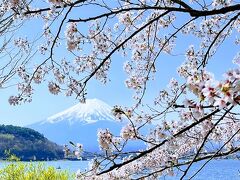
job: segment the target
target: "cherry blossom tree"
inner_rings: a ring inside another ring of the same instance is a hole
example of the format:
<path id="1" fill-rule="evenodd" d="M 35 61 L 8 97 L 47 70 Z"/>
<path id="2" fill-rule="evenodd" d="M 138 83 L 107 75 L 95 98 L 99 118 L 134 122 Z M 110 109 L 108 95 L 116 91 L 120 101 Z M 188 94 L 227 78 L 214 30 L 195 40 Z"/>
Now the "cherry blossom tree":
<path id="1" fill-rule="evenodd" d="M 240 87 L 240 53 L 236 51 L 234 56 L 223 61 L 232 61 L 235 65 L 235 69 L 226 70 L 223 79 L 215 79 L 214 75 L 207 70 L 208 64 L 215 56 L 221 46 L 229 39 L 234 39 L 233 46 L 239 47 L 240 15 L 240 5 L 238 1 L 228 0 L 121 0 L 106 1 L 102 0 L 51 0 L 47 1 L 23 0 L 2 0 L 0 6 L 0 31 L 2 44 L 0 49 L 2 60 L 0 70 L 0 83 L 2 88 L 6 88 L 11 84 L 16 84 L 18 92 L 9 98 L 9 104 L 18 105 L 32 100 L 33 89 L 39 84 L 47 82 L 50 93 L 57 95 L 64 92 L 66 96 L 72 96 L 84 103 L 87 95 L 87 84 L 94 79 L 107 84 L 110 78 L 108 73 L 114 60 L 113 55 L 117 54 L 125 59 L 124 70 L 127 74 L 126 87 L 134 91 L 135 104 L 129 108 L 114 106 L 113 113 L 117 119 L 128 119 L 128 124 L 117 134 L 113 134 L 107 129 L 99 130 L 98 135 L 99 146 L 104 153 L 104 157 L 94 159 L 89 166 L 89 171 L 79 171 L 76 175 L 78 179 L 156 179 L 161 176 L 172 175 L 177 171 L 182 172 L 181 180 L 188 175 L 191 179 L 212 159 L 230 155 L 239 151 L 240 129 L 239 115 Z M 154 100 L 154 105 L 143 111 L 142 107 L 149 83 L 158 75 L 160 55 L 164 54 L 172 57 L 175 51 L 187 37 L 191 39 L 187 49 L 182 51 L 185 56 L 180 67 L 177 68 L 178 77 L 172 78 L 166 89 L 160 89 Z M 146 148 L 128 152 L 125 148 L 130 141 L 140 141 L 146 143 Z M 189 170 L 193 163 L 203 161 L 205 162 L 199 170 L 189 176 Z M 152 123 L 150 132 L 142 135 L 141 131 L 148 123 Z M 32 36 L 30 23 L 33 23 L 38 35 Z M 61 51 L 66 51 L 65 56 L 57 55 Z M 82 145 L 76 145 L 77 149 L 82 149 Z"/>

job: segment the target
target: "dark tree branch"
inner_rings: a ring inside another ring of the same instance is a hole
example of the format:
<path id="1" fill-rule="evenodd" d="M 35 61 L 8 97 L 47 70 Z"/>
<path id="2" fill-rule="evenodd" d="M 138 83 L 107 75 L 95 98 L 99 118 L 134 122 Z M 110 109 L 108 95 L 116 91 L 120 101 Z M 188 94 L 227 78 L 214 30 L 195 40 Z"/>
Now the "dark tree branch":
<path id="1" fill-rule="evenodd" d="M 156 6 L 152 7 L 151 6 L 143 7 L 134 7 L 123 9 L 112 11 L 111 12 L 102 14 L 97 16 L 91 17 L 84 19 L 69 19 L 69 22 L 86 22 L 98 19 L 105 17 L 110 17 L 108 16 L 115 15 L 121 13 L 130 11 L 149 10 L 166 10 L 172 12 L 181 12 L 190 14 L 190 16 L 194 17 L 209 16 L 221 14 L 224 14 L 235 11 L 239 11 L 240 9 L 240 4 L 236 4 L 238 5 L 235 5 L 218 9 L 202 11 L 202 10 L 187 9 L 183 8 L 171 7 L 160 7 Z"/>

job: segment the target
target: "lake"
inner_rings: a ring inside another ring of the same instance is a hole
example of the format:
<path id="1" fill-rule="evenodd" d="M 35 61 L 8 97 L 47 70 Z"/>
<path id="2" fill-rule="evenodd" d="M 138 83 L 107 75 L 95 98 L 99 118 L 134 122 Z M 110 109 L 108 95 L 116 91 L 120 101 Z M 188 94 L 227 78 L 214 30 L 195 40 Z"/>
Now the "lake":
<path id="1" fill-rule="evenodd" d="M 209 162 L 199 174 L 194 177 L 194 180 L 240 180 L 240 160 L 233 160 L 229 159 L 227 160 L 213 160 Z M 88 161 L 49 161 L 47 162 L 43 162 L 48 166 L 53 166 L 57 168 L 60 167 L 63 169 L 68 170 L 72 172 L 76 172 L 79 169 L 83 170 L 87 168 L 88 164 Z M 189 171 L 190 175 L 192 175 L 203 164 L 203 162 L 192 165 L 194 166 Z M 172 180 L 179 179 L 180 175 L 179 172 L 176 172 L 177 176 L 173 177 L 168 176 L 160 178 L 162 180 Z M 8 162 L 0 161 L 0 168 L 4 167 L 6 165 L 10 163 Z M 26 163 L 30 163 L 28 162 L 23 162 Z M 189 177 L 191 176 L 186 176 Z"/>

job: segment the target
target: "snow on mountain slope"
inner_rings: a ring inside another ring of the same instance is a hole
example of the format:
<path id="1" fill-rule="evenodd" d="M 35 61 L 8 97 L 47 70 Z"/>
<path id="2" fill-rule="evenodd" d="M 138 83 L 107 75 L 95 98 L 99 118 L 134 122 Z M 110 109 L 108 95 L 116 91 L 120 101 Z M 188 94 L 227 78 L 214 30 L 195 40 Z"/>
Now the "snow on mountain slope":
<path id="1" fill-rule="evenodd" d="M 45 120 L 29 125 L 28 127 L 38 131 L 46 137 L 51 140 L 61 145 L 70 143 L 68 141 L 78 142 L 83 144 L 86 151 L 93 151 L 95 152 L 99 150 L 97 139 L 97 132 L 99 128 L 104 129 L 108 128 L 114 133 L 118 135 L 123 125 L 123 124 L 116 121 L 115 120 L 111 112 L 112 108 L 104 102 L 100 100 L 96 99 L 88 99 L 85 104 L 80 103 L 50 117 Z"/>
<path id="2" fill-rule="evenodd" d="M 72 107 L 54 115 L 48 118 L 46 119 L 48 120 L 41 122 L 44 123 L 56 123 L 62 121 L 67 121 L 71 124 L 73 124 L 75 120 L 76 121 L 81 121 L 87 123 L 93 123 L 97 121 L 103 120 L 107 120 L 114 121 L 114 118 L 111 112 L 112 108 L 109 105 L 102 101 L 97 99 L 90 99 L 86 100 L 86 103 L 79 103 L 76 105 Z"/>
<path id="3" fill-rule="evenodd" d="M 102 101 L 97 99 L 88 99 L 84 105 L 80 103 L 50 117 L 45 120 L 32 124 L 27 127 L 31 128 L 41 133 L 50 140 L 57 143 L 61 145 L 68 144 L 70 141 L 82 143 L 85 151 L 98 152 L 99 148 L 97 140 L 97 135 L 98 129 L 104 129 L 108 128 L 113 134 L 118 135 L 126 122 L 121 123 L 115 120 L 111 112 L 112 108 L 108 105 Z M 129 149 L 138 149 L 144 147 L 144 145 L 137 142 L 129 144 Z"/>

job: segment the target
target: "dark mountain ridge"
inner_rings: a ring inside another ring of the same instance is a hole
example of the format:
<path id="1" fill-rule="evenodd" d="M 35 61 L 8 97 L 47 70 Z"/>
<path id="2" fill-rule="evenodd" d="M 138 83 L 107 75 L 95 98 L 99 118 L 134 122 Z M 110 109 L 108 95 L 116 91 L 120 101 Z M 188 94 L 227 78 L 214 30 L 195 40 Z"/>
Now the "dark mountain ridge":
<path id="1" fill-rule="evenodd" d="M 11 125 L 0 125 L 0 159 L 6 159 L 7 157 L 5 151 L 9 151 L 13 154 L 14 154 L 22 160 L 52 160 L 63 159 L 64 157 L 63 147 L 60 146 L 50 141 L 41 134 L 38 132 L 29 128 L 20 127 Z"/>

